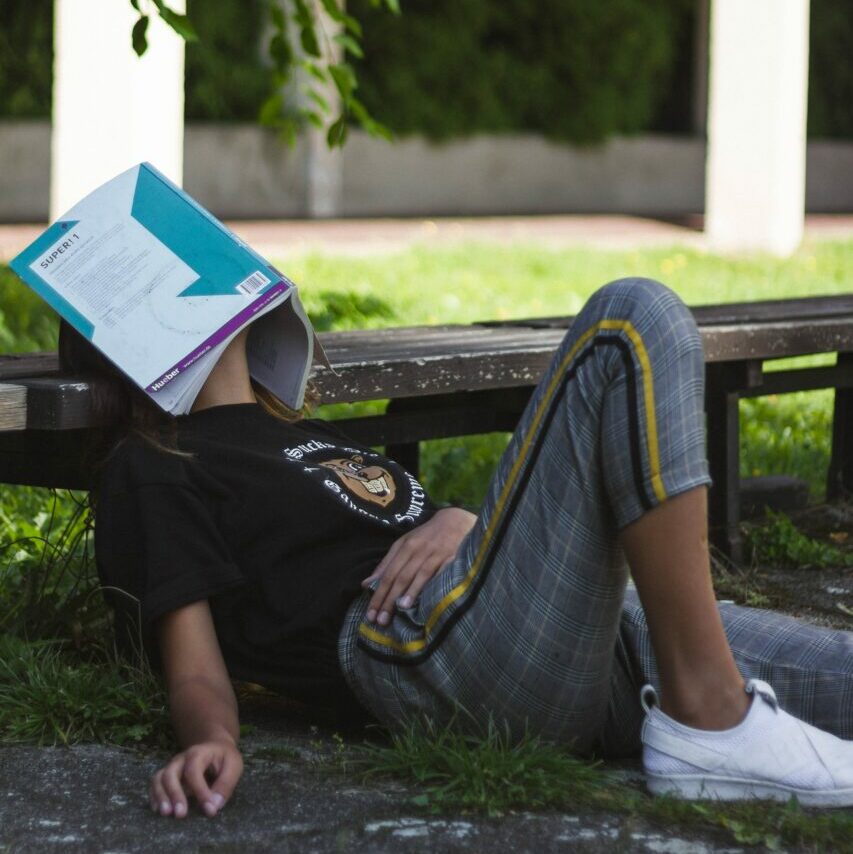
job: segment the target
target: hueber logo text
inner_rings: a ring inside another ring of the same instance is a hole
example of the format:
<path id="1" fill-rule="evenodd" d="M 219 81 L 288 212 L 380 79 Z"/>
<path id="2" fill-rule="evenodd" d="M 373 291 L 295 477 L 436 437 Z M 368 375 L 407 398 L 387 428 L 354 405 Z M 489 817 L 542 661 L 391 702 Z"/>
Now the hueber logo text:
<path id="1" fill-rule="evenodd" d="M 180 371 L 179 368 L 176 367 L 150 386 L 153 391 L 158 391 L 172 379 L 178 375 Z"/>

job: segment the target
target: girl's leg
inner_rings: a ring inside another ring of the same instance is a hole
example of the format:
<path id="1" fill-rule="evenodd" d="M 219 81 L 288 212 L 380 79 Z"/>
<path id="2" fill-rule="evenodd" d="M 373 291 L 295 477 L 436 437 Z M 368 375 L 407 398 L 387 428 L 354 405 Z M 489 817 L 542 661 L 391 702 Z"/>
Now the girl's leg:
<path id="1" fill-rule="evenodd" d="M 700 339 L 690 313 L 670 291 L 649 280 L 623 280 L 600 290 L 585 306 L 532 399 L 495 476 L 481 515 L 451 564 L 425 587 L 417 604 L 380 629 L 362 622 L 367 593 L 350 610 L 341 648 L 342 666 L 354 690 L 381 719 L 398 720 L 419 712 L 446 718 L 459 703 L 480 726 L 491 715 L 518 736 L 527 728 L 586 750 L 600 740 L 607 716 L 626 572 L 618 542 L 620 531 L 648 617 L 667 713 L 650 707 L 643 727 L 644 761 L 650 788 L 694 797 L 709 793 L 722 797 L 797 797 L 815 805 L 853 804 L 853 745 L 801 722 L 782 710 L 768 684 L 748 682 L 753 698 L 748 702 L 716 609 L 709 580 L 704 491 L 709 479 L 704 454 L 703 363 Z"/>
<path id="2" fill-rule="evenodd" d="M 656 652 L 661 691 L 661 707 L 664 712 L 685 724 L 702 729 L 725 729 L 739 723 L 748 710 L 749 699 L 726 637 L 716 604 L 709 568 L 706 489 L 702 487 L 678 496 L 658 506 L 622 531 L 621 540 L 646 614 L 653 646 Z"/>
<path id="3" fill-rule="evenodd" d="M 739 670 L 745 679 L 762 679 L 773 686 L 781 708 L 800 719 L 844 739 L 853 739 L 853 632 L 819 627 L 775 612 L 720 603 L 719 614 Z M 645 613 L 635 590 L 628 590 L 624 604 L 607 724 L 602 734 L 600 749 L 605 755 L 620 756 L 635 754 L 641 749 L 640 731 L 644 715 L 639 699 L 640 686 L 648 682 L 660 688 L 661 681 Z"/>
<path id="4" fill-rule="evenodd" d="M 342 666 L 358 696 L 382 719 L 402 719 L 417 711 L 445 717 L 459 703 L 481 721 L 490 713 L 519 733 L 528 725 L 548 737 L 570 740 L 581 750 L 593 745 L 602 727 L 610 693 L 610 676 L 627 572 L 617 534 L 668 500 L 709 482 L 704 454 L 703 365 L 701 342 L 691 315 L 673 293 L 655 282 L 637 279 L 616 282 L 600 290 L 584 307 L 532 399 L 493 480 L 480 517 L 453 564 L 427 585 L 414 609 L 397 614 L 389 627 L 361 624 L 366 598 L 355 604 L 342 637 Z M 663 571 L 681 571 L 671 564 Z"/>

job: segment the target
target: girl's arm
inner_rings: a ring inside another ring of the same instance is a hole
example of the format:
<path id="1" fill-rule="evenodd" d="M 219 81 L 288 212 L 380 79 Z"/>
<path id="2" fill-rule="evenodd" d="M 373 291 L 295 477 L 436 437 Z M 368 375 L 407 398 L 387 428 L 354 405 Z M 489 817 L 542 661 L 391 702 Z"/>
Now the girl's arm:
<path id="1" fill-rule="evenodd" d="M 184 749 L 152 777 L 149 794 L 152 811 L 181 818 L 187 814 L 187 794 L 192 794 L 207 815 L 213 817 L 229 799 L 243 770 L 243 761 L 238 748 L 239 730 L 237 702 L 216 636 L 208 601 L 202 600 L 165 615 L 158 621 L 157 629 L 173 724 L 180 744 Z"/>

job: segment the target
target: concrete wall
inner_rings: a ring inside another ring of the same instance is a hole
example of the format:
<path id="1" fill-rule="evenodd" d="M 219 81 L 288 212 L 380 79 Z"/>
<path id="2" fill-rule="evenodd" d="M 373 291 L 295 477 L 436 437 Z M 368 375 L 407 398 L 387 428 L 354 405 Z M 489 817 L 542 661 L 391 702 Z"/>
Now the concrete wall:
<path id="1" fill-rule="evenodd" d="M 0 126 L 0 221 L 47 221 L 50 200 L 51 136 L 49 121 L 1 121 Z"/>
<path id="2" fill-rule="evenodd" d="M 700 139 L 645 136 L 612 140 L 602 147 L 584 148 L 555 144 L 533 135 L 478 137 L 437 146 L 412 138 L 393 145 L 354 132 L 344 151 L 341 215 L 353 216 L 579 212 L 611 212 L 655 215 L 703 211 L 705 147 Z M 307 215 L 307 147 L 298 144 L 293 150 L 281 145 L 273 134 L 251 125 L 189 124 L 185 137 L 184 187 L 222 218 L 300 217 Z M 0 221 L 45 221 L 48 212 L 50 169 L 50 123 L 34 122 L 0 122 Z M 853 211 L 853 141 L 815 141 L 808 145 L 806 200 L 809 211 Z"/>

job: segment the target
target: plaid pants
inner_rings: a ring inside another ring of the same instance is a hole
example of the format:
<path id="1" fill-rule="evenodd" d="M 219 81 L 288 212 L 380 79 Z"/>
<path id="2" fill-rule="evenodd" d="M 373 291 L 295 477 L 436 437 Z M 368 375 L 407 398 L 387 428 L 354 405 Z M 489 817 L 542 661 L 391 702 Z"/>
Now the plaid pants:
<path id="1" fill-rule="evenodd" d="M 607 755 L 623 755 L 638 750 L 642 714 L 638 698 L 640 685 L 658 678 L 643 612 L 633 592 L 625 596 L 628 575 L 617 532 L 669 497 L 709 483 L 704 444 L 702 343 L 690 313 L 670 290 L 648 279 L 626 279 L 609 284 L 593 295 L 575 321 L 534 394 L 497 469 L 477 521 L 450 564 L 427 584 L 413 607 L 397 611 L 388 627 L 364 622 L 369 590 L 351 605 L 339 641 L 342 670 L 356 696 L 380 720 L 389 724 L 423 714 L 444 722 L 463 708 L 459 721 L 483 722 L 490 715 L 517 736 L 526 731 Z M 783 708 L 843 737 L 853 738 L 853 633 L 822 630 L 776 614 L 724 604 L 720 613 L 743 676 L 764 678 L 774 685 Z"/>

